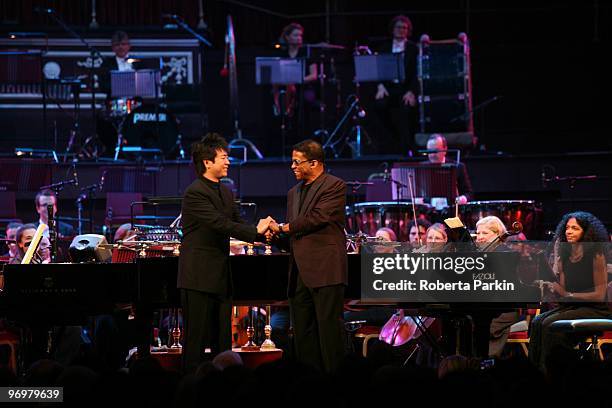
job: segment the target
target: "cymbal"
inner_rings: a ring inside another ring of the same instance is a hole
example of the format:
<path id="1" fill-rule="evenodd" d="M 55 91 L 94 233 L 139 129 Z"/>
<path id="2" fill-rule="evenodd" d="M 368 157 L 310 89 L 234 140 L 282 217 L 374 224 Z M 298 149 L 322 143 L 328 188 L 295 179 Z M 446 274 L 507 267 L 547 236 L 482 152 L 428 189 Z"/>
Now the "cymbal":
<path id="1" fill-rule="evenodd" d="M 346 47 L 340 45 L 332 44 L 325 42 L 318 42 L 320 43 L 309 44 L 305 44 L 306 47 L 312 48 L 331 49 L 342 50 L 346 48 Z"/>

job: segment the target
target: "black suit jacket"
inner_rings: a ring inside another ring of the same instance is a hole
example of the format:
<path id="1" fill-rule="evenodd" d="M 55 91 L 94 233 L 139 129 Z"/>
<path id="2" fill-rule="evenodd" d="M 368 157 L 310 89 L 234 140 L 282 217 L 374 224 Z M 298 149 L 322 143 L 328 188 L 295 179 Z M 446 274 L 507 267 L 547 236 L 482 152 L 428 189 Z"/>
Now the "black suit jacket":
<path id="1" fill-rule="evenodd" d="M 109 71 L 118 70 L 118 67 L 115 55 L 104 59 L 101 65 L 99 70 L 100 74 L 100 86 L 101 90 L 107 94 L 107 98 L 111 98 L 111 75 Z M 145 65 L 141 62 L 133 62 L 131 67 L 135 70 L 144 69 Z"/>
<path id="2" fill-rule="evenodd" d="M 287 221 L 290 225 L 290 240 L 291 256 L 298 268 L 300 277 L 306 286 L 313 288 L 348 283 L 347 259 L 344 227 L 345 223 L 346 185 L 342 180 L 329 174 L 323 173 L 313 183 L 308 191 L 300 211 L 299 207 L 301 183 L 293 187 L 288 193 Z M 292 285 L 297 281 L 293 269 L 294 262 L 290 262 L 289 279 L 290 284 L 289 291 L 290 296 L 292 292 Z"/>
<path id="3" fill-rule="evenodd" d="M 75 231 L 73 226 L 67 223 L 61 221 L 57 221 L 57 231 L 61 238 L 62 237 L 71 237 L 75 235 Z M 37 229 L 40 223 L 37 221 L 33 223 Z"/>
<path id="4" fill-rule="evenodd" d="M 234 202 L 231 190 L 220 183 L 221 198 L 217 191 L 206 183 L 203 179 L 198 178 L 185 190 L 182 206 L 183 239 L 180 252 L 177 288 L 191 289 L 223 296 L 230 296 L 232 291 L 231 284 L 231 273 L 229 259 L 229 244 L 230 236 L 244 241 L 251 242 L 255 241 L 257 234 L 256 227 L 246 224 L 240 219 L 238 206 Z"/>

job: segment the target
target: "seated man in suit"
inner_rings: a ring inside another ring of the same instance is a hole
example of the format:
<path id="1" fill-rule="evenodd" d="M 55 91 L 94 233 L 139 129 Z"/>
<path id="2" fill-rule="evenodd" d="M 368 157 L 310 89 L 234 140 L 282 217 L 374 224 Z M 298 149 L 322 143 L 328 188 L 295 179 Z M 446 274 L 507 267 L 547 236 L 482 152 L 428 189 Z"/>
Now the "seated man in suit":
<path id="1" fill-rule="evenodd" d="M 57 211 L 57 195 L 51 190 L 43 190 L 38 192 L 35 198 L 35 202 L 36 210 L 39 215 L 39 220 L 33 223 L 36 229 L 41 222 L 48 225 L 49 221 L 48 216 L 48 206 L 53 205 L 53 217 L 56 217 Z M 74 227 L 62 221 L 57 221 L 57 227 L 58 237 L 70 237 L 75 235 Z M 47 228 L 43 235 L 48 238 L 49 236 L 49 232 Z"/>
<path id="2" fill-rule="evenodd" d="M 433 134 L 428 138 L 427 145 L 427 150 L 436 151 L 428 154 L 429 163 L 442 164 L 448 163 L 457 165 L 457 186 L 458 192 L 456 200 L 460 204 L 465 204 L 472 199 L 473 191 L 470 179 L 466 167 L 464 163 L 457 163 L 446 158 L 448 147 L 446 138 L 440 134 Z"/>
<path id="3" fill-rule="evenodd" d="M 123 31 L 115 31 L 111 38 L 111 48 L 114 54 L 111 58 L 105 58 L 100 68 L 100 88 L 106 95 L 106 102 L 111 116 L 116 115 L 120 115 L 119 111 L 126 115 L 128 98 L 111 98 L 111 71 L 131 71 L 141 69 L 139 62 L 130 57 L 131 46 L 129 37 L 127 33 Z M 117 134 L 112 122 L 108 120 L 104 115 L 99 115 L 97 122 L 98 133 L 105 149 L 105 153 L 108 157 L 113 155 L 117 141 Z"/>
<path id="4" fill-rule="evenodd" d="M 103 62 L 101 68 L 103 72 L 104 84 L 108 91 L 110 91 L 110 71 L 114 70 L 121 71 L 131 71 L 139 68 L 135 65 L 135 61 L 130 58 L 129 53 L 131 49 L 130 39 L 127 33 L 123 31 L 116 31 L 111 38 L 111 46 L 114 56 L 106 59 Z"/>

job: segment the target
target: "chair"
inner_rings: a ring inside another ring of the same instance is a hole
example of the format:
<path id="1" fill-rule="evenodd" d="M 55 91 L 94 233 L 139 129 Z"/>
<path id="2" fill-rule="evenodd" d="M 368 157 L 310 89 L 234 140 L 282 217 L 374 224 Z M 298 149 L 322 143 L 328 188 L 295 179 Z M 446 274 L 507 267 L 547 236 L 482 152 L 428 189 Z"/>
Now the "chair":
<path id="1" fill-rule="evenodd" d="M 529 335 L 528 331 L 531 320 L 540 313 L 540 309 L 528 309 L 525 319 L 516 323 L 511 326 L 509 335 L 506 343 L 513 344 L 519 344 L 522 350 L 526 357 L 528 356 Z"/>
<path id="2" fill-rule="evenodd" d="M 366 320 L 356 320 L 354 321 L 349 321 L 345 322 L 345 329 L 347 333 L 351 339 L 358 339 L 362 341 L 362 355 L 367 358 L 368 347 L 368 343 L 373 339 L 378 339 L 380 332 L 380 327 L 370 325 L 366 325 Z"/>
<path id="3" fill-rule="evenodd" d="M 603 333 L 603 335 L 598 339 L 598 343 L 597 345 L 599 353 L 599 356 L 601 360 L 605 360 L 605 358 L 604 354 L 602 350 L 602 346 L 606 344 L 611 344 L 612 342 L 612 331 L 607 331 Z"/>
<path id="4" fill-rule="evenodd" d="M 364 357 L 367 357 L 369 340 L 378 339 L 380 334 L 380 328 L 373 326 L 363 326 L 356 330 L 354 337 L 363 340 L 362 348 L 362 353 Z"/>

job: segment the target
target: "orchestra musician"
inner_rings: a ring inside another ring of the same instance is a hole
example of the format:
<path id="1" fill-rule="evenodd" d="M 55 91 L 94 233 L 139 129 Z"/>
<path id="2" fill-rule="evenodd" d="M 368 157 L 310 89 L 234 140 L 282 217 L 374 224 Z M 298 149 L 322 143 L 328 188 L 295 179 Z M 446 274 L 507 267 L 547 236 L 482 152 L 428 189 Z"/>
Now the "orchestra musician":
<path id="1" fill-rule="evenodd" d="M 447 163 L 454 164 L 457 168 L 456 174 L 457 176 L 457 185 L 458 193 L 456 198 L 457 204 L 465 204 L 473 198 L 473 191 L 470 179 L 465 164 L 461 162 L 457 163 L 454 161 L 447 158 L 447 154 L 448 146 L 446 138 L 440 134 L 432 134 L 427 141 L 427 150 L 431 152 L 428 155 L 428 162 L 435 164 L 443 164 Z"/>
<path id="2" fill-rule="evenodd" d="M 48 206 L 53 205 L 53 216 L 55 217 L 58 210 L 56 193 L 51 190 L 42 190 L 37 193 L 35 197 L 35 207 L 40 219 L 33 223 L 36 229 L 40 223 L 49 224 L 48 215 Z M 58 237 L 70 237 L 76 235 L 73 226 L 67 223 L 57 220 L 56 221 Z M 45 237 L 49 238 L 49 231 L 47 227 L 43 233 Z"/>
<path id="3" fill-rule="evenodd" d="M 309 129 L 309 107 L 314 104 L 316 97 L 312 85 L 318 78 L 317 64 L 312 61 L 307 50 L 303 45 L 304 27 L 295 21 L 284 27 L 279 38 L 280 50 L 278 56 L 284 58 L 301 59 L 305 61 L 305 74 L 302 85 L 294 84 L 272 86 L 273 104 L 273 112 L 276 117 L 284 116 L 288 146 L 302 139 Z"/>
<path id="4" fill-rule="evenodd" d="M 37 228 L 35 224 L 25 224 L 17 229 L 15 237 L 17 248 L 15 256 L 11 258 L 9 263 L 14 264 L 20 264 L 22 261 L 36 232 Z M 39 244 L 37 251 L 32 259 L 32 263 L 50 263 L 51 259 L 50 243 L 47 237 L 43 236 Z"/>
<path id="5" fill-rule="evenodd" d="M 100 88 L 106 95 L 106 103 L 109 107 L 112 101 L 111 90 L 111 71 L 132 71 L 143 68 L 142 63 L 130 57 L 131 44 L 128 34 L 124 31 L 119 30 L 113 33 L 111 39 L 111 48 L 114 55 L 109 58 L 105 58 L 100 68 Z M 108 156 L 113 156 L 117 141 L 117 133 L 112 123 L 102 114 L 97 121 L 98 132 L 101 140 L 105 148 L 105 154 Z"/>
<path id="6" fill-rule="evenodd" d="M 558 273 L 558 282 L 547 282 L 548 289 L 559 297 L 560 302 L 558 306 L 535 317 L 530 328 L 529 359 L 537 367 L 545 372 L 547 358 L 558 348 L 572 350 L 577 342 L 570 334 L 552 332 L 550 328 L 555 321 L 594 318 L 610 318 L 611 312 L 607 304 L 607 281 L 606 248 L 603 243 L 609 242 L 607 231 L 602 222 L 591 213 L 579 211 L 565 214 L 556 229 L 553 243 L 558 248 L 555 260 L 555 269 Z"/>
<path id="7" fill-rule="evenodd" d="M 179 268 L 177 286 L 181 292 L 181 301 L 183 309 L 184 327 L 183 368 L 187 374 L 193 372 L 205 358 L 204 352 L 206 348 L 210 348 L 212 356 L 231 348 L 231 309 L 232 281 L 229 258 L 231 237 L 248 242 L 254 242 L 266 232 L 272 219 L 270 217 L 260 220 L 257 226 L 248 225 L 241 219 L 231 190 L 219 180 L 227 176 L 229 164 L 227 141 L 216 133 L 207 135 L 200 141 L 192 145 L 192 158 L 198 178 L 185 190 L 182 207 L 183 238 L 179 260 Z"/>
<path id="8" fill-rule="evenodd" d="M 3 255 L 3 259 L 4 258 L 8 259 L 9 263 L 18 253 L 18 248 L 16 242 L 16 236 L 17 230 L 24 224 L 17 222 L 9 222 L 6 227 L 6 240 L 7 238 L 6 244 L 8 249 L 7 253 Z"/>
<path id="9" fill-rule="evenodd" d="M 390 23 L 390 28 L 392 39 L 379 45 L 373 45 L 374 50 L 380 53 L 402 53 L 404 60 L 405 78 L 404 82 L 391 82 L 379 83 L 376 89 L 373 118 L 379 131 L 377 132 L 378 146 L 379 153 L 388 153 L 397 154 L 399 145 L 399 154 L 408 155 L 410 150 L 414 148 L 413 134 L 416 123 L 416 110 L 418 90 L 417 69 L 417 63 L 418 49 L 415 43 L 410 40 L 413 30 L 412 22 L 407 16 L 399 15 L 393 18 Z"/>
<path id="10" fill-rule="evenodd" d="M 422 243 L 424 242 L 428 228 L 430 228 L 431 224 L 427 219 L 421 218 L 416 218 L 416 224 L 413 219 L 408 225 L 409 233 L 409 242 L 413 244 Z"/>
<path id="11" fill-rule="evenodd" d="M 344 341 L 343 307 L 345 286 L 348 282 L 348 263 L 345 244 L 345 204 L 346 184 L 340 179 L 325 172 L 325 159 L 322 145 L 313 140 L 306 140 L 293 146 L 291 169 L 299 183 L 288 192 L 287 205 L 287 224 L 270 223 L 271 231 L 288 237 L 291 258 L 289 264 L 289 286 L 288 290 L 290 309 L 294 330 L 295 349 L 298 360 L 332 373 L 337 367 L 345 352 Z"/>

